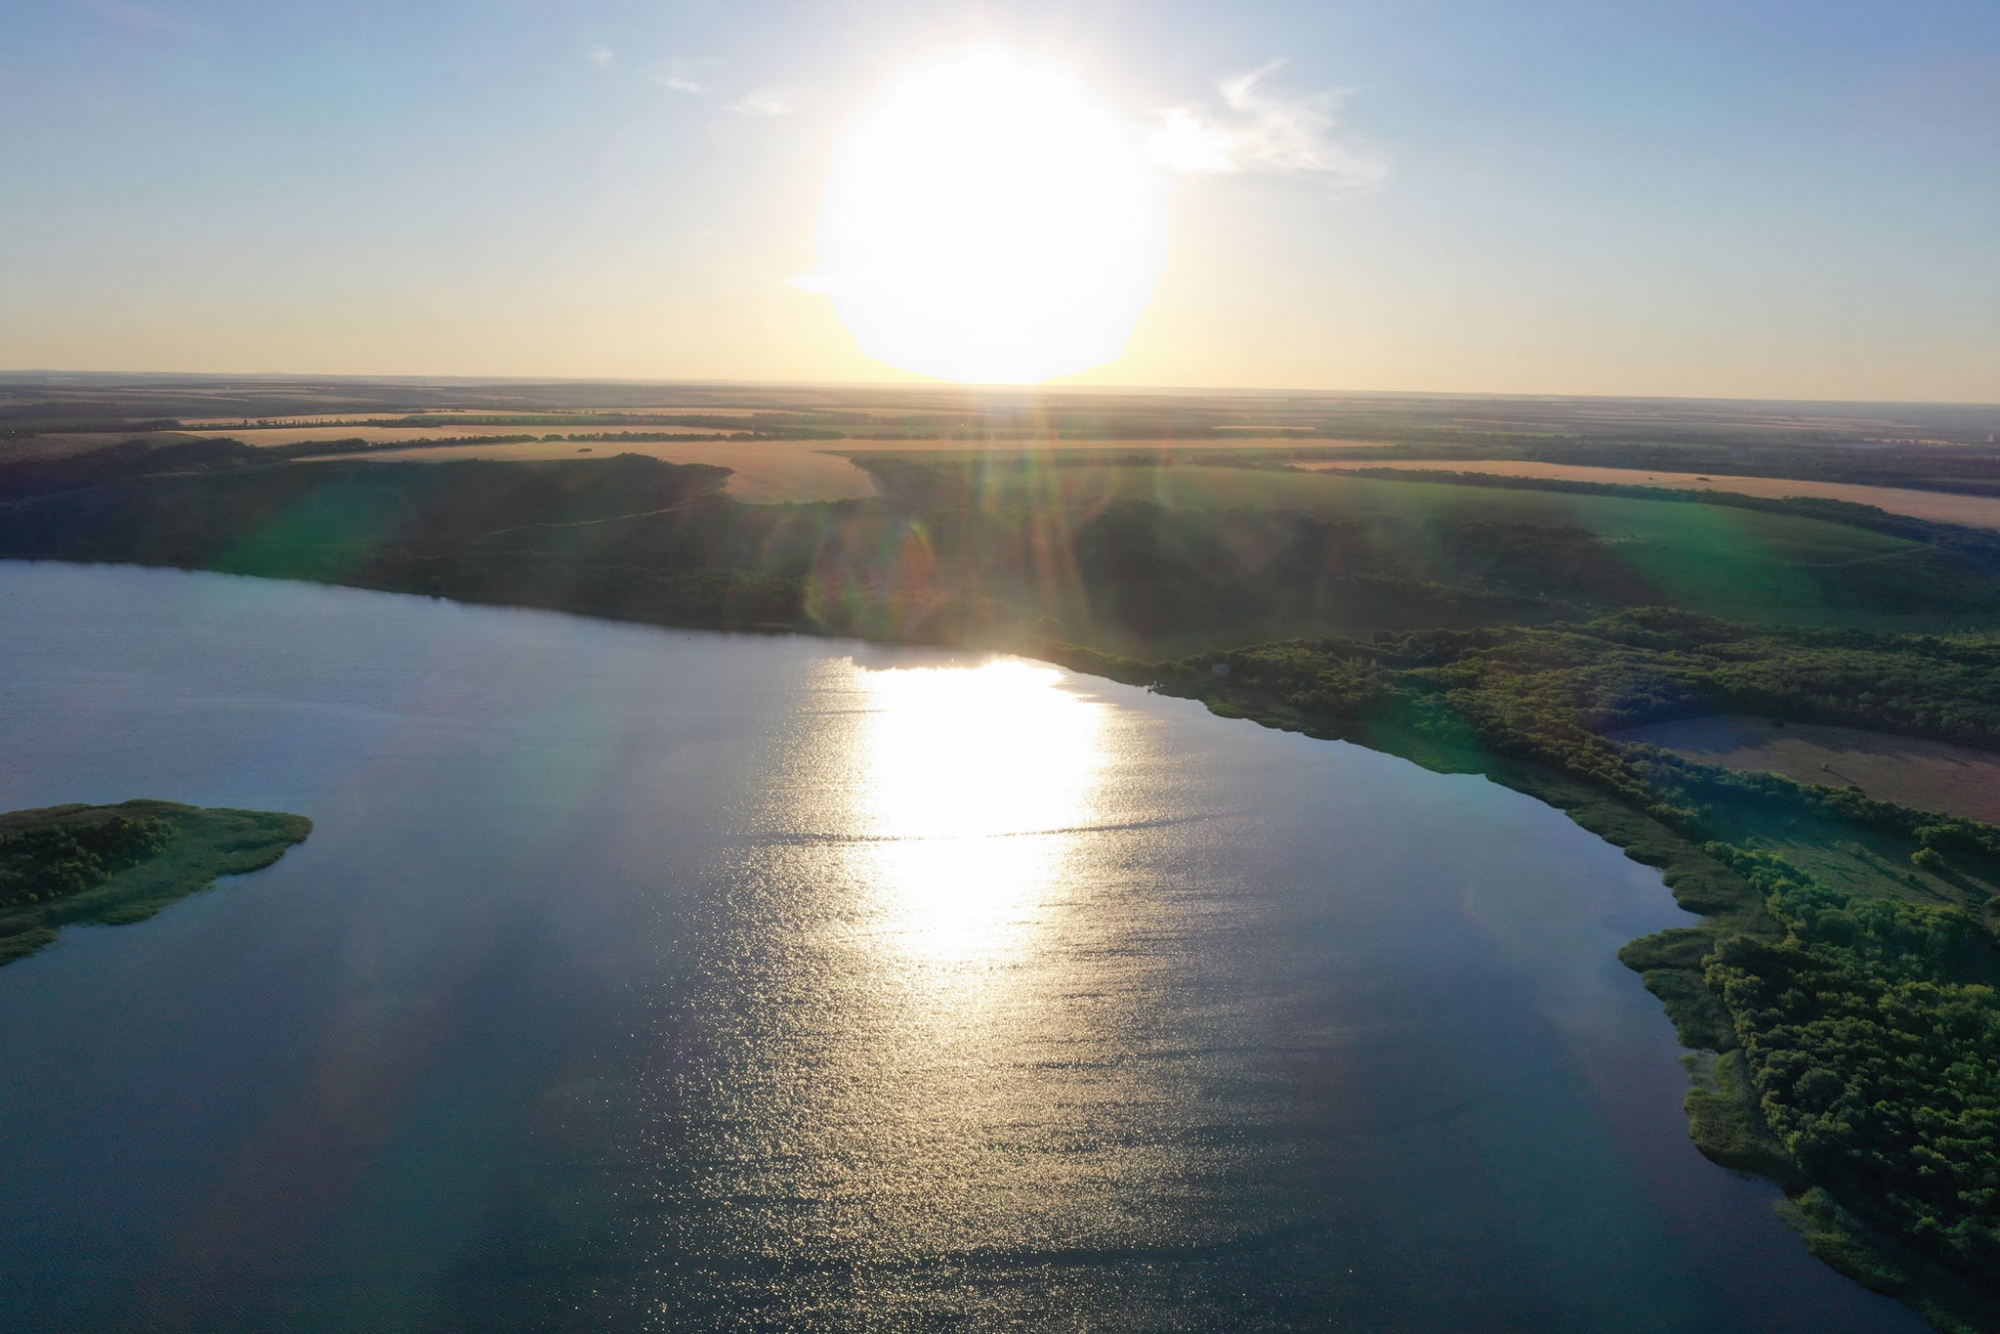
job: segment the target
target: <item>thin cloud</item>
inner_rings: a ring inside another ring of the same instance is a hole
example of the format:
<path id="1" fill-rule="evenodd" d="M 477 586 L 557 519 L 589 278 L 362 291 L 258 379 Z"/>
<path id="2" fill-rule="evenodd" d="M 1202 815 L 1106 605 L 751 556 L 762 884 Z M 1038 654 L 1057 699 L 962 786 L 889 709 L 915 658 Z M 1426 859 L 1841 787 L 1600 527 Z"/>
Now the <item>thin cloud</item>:
<path id="1" fill-rule="evenodd" d="M 764 117 L 784 116 L 797 112 L 801 106 L 800 96 L 792 90 L 778 87 L 766 87 L 749 92 L 727 105 L 727 110 L 744 115 Z"/>
<path id="2" fill-rule="evenodd" d="M 1386 163 L 1351 140 L 1342 130 L 1337 115 L 1343 95 L 1330 91 L 1294 96 L 1270 90 L 1266 83 L 1284 61 L 1277 59 L 1257 69 L 1219 82 L 1220 110 L 1201 102 L 1156 109 L 1146 147 L 1151 157 L 1168 170 L 1193 174 L 1244 174 L 1313 175 L 1346 190 L 1363 191 L 1378 186 L 1388 170 Z"/>
<path id="3" fill-rule="evenodd" d="M 591 47 L 585 52 L 585 59 L 592 64 L 602 68 L 610 66 L 614 60 L 614 52 L 607 46 L 599 44 Z"/>
<path id="4" fill-rule="evenodd" d="M 677 92 L 693 95 L 702 95 L 711 91 L 707 71 L 713 61 L 695 61 L 669 60 L 656 65 L 646 71 L 646 77 L 657 84 Z"/>

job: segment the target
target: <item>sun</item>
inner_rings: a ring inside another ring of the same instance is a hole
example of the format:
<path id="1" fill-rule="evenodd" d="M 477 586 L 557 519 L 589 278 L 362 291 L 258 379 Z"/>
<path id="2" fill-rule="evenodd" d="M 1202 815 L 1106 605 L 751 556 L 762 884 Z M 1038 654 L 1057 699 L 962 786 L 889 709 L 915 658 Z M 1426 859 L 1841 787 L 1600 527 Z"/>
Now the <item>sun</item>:
<path id="1" fill-rule="evenodd" d="M 1034 383 L 1116 360 L 1151 295 L 1165 259 L 1165 186 L 1142 156 L 1134 127 L 1073 75 L 1052 65 L 989 46 L 917 66 L 893 82 L 860 116 L 838 147 L 819 227 L 817 272 L 804 284 L 827 293 L 864 354 L 900 369 L 973 383 Z"/>

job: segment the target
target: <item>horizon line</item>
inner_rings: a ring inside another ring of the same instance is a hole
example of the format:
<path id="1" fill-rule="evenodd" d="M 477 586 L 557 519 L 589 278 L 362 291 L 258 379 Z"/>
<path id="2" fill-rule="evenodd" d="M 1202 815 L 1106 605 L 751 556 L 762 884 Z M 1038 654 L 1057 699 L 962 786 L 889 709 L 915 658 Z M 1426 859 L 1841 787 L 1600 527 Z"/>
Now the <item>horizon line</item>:
<path id="1" fill-rule="evenodd" d="M 1042 383 L 1038 384 L 978 383 L 923 379 L 837 380 L 499 374 L 438 374 L 278 371 L 207 371 L 29 368 L 0 368 L 0 380 L 66 377 L 295 382 L 334 381 L 494 384 L 517 383 L 835 390 L 896 390 L 916 392 L 974 392 L 984 394 L 1144 394 L 1305 396 L 1357 398 L 1567 400 L 1624 402 L 1772 404 L 1854 407 L 2000 408 L 2000 400 L 1772 397 L 1703 394 L 1579 393 L 1528 390 L 1338 389 L 1283 386 L 1187 386 L 1183 385 Z"/>

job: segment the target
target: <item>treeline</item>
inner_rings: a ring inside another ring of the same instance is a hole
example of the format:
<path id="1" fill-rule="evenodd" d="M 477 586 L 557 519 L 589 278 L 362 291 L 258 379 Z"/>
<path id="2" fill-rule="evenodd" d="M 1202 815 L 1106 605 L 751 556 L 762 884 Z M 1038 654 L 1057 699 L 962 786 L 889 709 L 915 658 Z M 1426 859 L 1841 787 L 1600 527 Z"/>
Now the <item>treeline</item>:
<path id="1" fill-rule="evenodd" d="M 550 607 L 658 622 L 724 627 L 799 626 L 805 618 L 816 561 L 842 545 L 830 535 L 848 512 L 839 506 L 754 508 L 735 505 L 721 492 L 729 470 L 705 465 L 676 465 L 630 454 L 595 460 L 507 463 L 467 460 L 404 468 L 355 461 L 297 462 L 210 472 L 131 475 L 109 484 L 20 500 L 0 510 L 0 556 L 136 562 L 339 583 L 497 603 Z M 853 531 L 856 551 L 876 549 L 883 540 L 874 529 Z M 827 608 L 838 613 L 841 599 L 822 598 Z"/>
<path id="2" fill-rule="evenodd" d="M 416 414 L 366 423 L 377 426 L 435 427 L 444 426 L 677 426 L 736 435 L 751 433 L 774 439 L 845 439 L 845 432 L 804 422 L 796 414 L 756 412 L 744 415 L 665 414 L 606 412 L 578 412 L 574 413 L 476 413 Z"/>
<path id="3" fill-rule="evenodd" d="M 540 440 L 587 443 L 648 442 L 705 442 L 770 440 L 778 437 L 756 432 L 650 432 L 630 431 L 619 432 L 544 434 Z"/>
<path id="4" fill-rule="evenodd" d="M 1228 663 L 1234 675 L 1277 692 L 1296 707 L 1345 718 L 1394 696 L 1405 711 L 1445 710 L 1468 728 L 1489 727 L 1495 736 L 1594 737 L 1650 723 L 1729 712 L 1855 727 L 2000 750 L 2000 641 L 1991 635 L 1901 635 L 1866 631 L 1744 625 L 1664 608 L 1634 608 L 1576 623 L 1379 634 L 1368 640 L 1292 641 L 1224 653 L 1173 669 L 1197 675 L 1212 662 Z"/>
<path id="5" fill-rule="evenodd" d="M 732 432 L 662 432 L 516 433 L 372 440 L 357 436 L 255 447 L 233 437 L 204 437 L 163 443 L 134 439 L 74 454 L 0 462 L 0 500 L 86 488 L 146 474 L 235 468 L 279 461 L 341 457 L 356 454 L 438 448 L 494 446 L 536 442 L 605 443 L 704 443 L 813 438 L 841 438 L 835 433 L 778 435 L 740 430 Z"/>
<path id="6" fill-rule="evenodd" d="M 222 430 L 250 432 L 306 427 L 320 429 L 404 427 L 418 429 L 476 426 L 672 426 L 719 433 L 716 439 L 751 434 L 780 439 L 845 439 L 844 431 L 787 413 L 754 413 L 743 415 L 663 414 L 607 412 L 481 413 L 443 412 L 361 417 L 340 420 L 269 418 L 246 420 Z M 132 431 L 163 431 L 184 429 L 178 419 L 163 419 L 151 422 L 120 422 L 112 429 Z M 20 436 L 107 429 L 102 423 L 42 427 L 13 431 Z M 676 434 L 665 438 L 688 438 Z"/>
<path id="7" fill-rule="evenodd" d="M 93 888 L 123 870 L 159 853 L 171 842 L 174 833 L 166 821 L 156 817 L 110 816 L 91 818 L 64 816 L 0 831 L 0 910 L 47 901 Z"/>
<path id="8" fill-rule="evenodd" d="M 330 457 L 359 453 L 437 447 L 499 445 L 536 441 L 543 438 L 532 434 L 463 436 L 429 439 L 416 438 L 384 441 L 369 441 L 361 436 L 319 441 L 302 441 L 281 445 L 259 447 L 260 452 L 272 458 L 287 459 Z"/>
<path id="9" fill-rule="evenodd" d="M 42 420 L 0 427 L 0 442 L 12 441 L 47 436 L 83 433 L 141 433 L 175 431 L 180 429 L 182 423 L 176 418 L 133 418 L 115 417 L 109 420 Z"/>
<path id="10" fill-rule="evenodd" d="M 103 485 L 128 478 L 157 473 L 218 470 L 244 466 L 257 460 L 258 451 L 234 439 L 218 438 L 155 444 L 140 440 L 127 441 L 84 453 L 0 463 L 0 500 L 41 495 Z"/>
<path id="11" fill-rule="evenodd" d="M 353 437 L 322 441 L 305 441 L 263 448 L 272 457 L 295 458 L 334 457 L 356 453 L 405 451 L 415 449 L 485 446 L 524 443 L 710 443 L 728 441 L 747 442 L 805 438 L 744 431 L 730 433 L 621 431 L 590 433 L 505 434 L 410 438 L 374 441 Z"/>

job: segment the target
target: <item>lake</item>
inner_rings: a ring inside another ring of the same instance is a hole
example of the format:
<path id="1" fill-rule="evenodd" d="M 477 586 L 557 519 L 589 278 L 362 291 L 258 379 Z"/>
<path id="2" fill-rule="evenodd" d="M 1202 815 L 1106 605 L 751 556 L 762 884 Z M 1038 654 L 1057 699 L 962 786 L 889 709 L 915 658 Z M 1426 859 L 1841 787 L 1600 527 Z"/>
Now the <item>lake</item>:
<path id="1" fill-rule="evenodd" d="M 728 637 L 348 590 L 159 570 L 0 563 L 0 809 L 141 796 L 308 814 L 316 832 L 280 862 L 128 927 L 84 927 L 0 974 L 0 1306 L 10 1327 L 54 1332 L 985 1328 L 1899 1332 L 1923 1323 L 1818 1264 L 1772 1211 L 1776 1191 L 1705 1163 L 1687 1141 L 1679 1051 L 1659 1006 L 1613 956 L 1629 938 L 1686 920 L 1653 872 L 1521 794 L 1030 662 L 792 637 Z"/>

